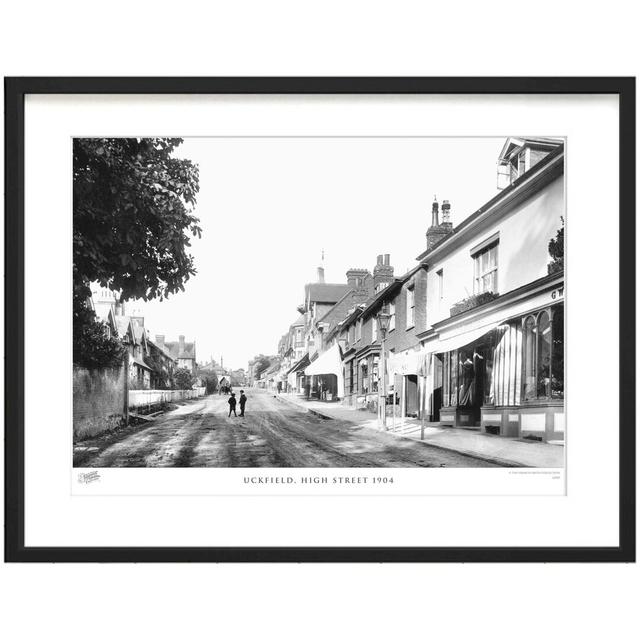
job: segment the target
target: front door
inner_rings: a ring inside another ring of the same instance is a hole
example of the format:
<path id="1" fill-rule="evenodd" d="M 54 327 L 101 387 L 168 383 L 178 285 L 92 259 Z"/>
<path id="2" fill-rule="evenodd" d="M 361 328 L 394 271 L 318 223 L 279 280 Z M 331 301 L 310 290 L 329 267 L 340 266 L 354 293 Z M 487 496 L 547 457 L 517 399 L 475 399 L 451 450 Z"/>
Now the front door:
<path id="1" fill-rule="evenodd" d="M 440 421 L 440 409 L 442 405 L 443 367 L 443 358 L 442 354 L 434 354 L 433 358 L 434 368 L 433 374 L 434 378 L 433 383 L 433 388 L 431 412 L 431 421 Z"/>
<path id="2" fill-rule="evenodd" d="M 406 406 L 406 416 L 415 417 L 418 415 L 418 379 L 417 375 L 408 375 L 406 378 L 406 394 L 405 398 Z"/>

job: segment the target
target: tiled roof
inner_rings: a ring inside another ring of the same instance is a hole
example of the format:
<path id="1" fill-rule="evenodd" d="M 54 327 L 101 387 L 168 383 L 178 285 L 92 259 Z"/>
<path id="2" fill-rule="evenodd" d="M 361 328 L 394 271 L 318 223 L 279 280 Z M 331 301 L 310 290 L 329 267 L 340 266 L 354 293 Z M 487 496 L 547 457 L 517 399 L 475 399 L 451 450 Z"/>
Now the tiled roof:
<path id="1" fill-rule="evenodd" d="M 117 332 L 120 337 L 124 337 L 124 336 L 128 330 L 130 324 L 130 320 L 129 316 L 121 316 L 119 315 L 115 317 L 116 323 Z"/>
<path id="2" fill-rule="evenodd" d="M 131 319 L 132 325 L 136 342 L 141 342 L 142 338 L 145 333 L 144 326 L 140 324 L 136 319 Z"/>
<path id="3" fill-rule="evenodd" d="M 139 366 L 146 369 L 151 370 L 151 368 L 139 358 L 134 356 L 131 356 L 131 361 L 138 366 Z"/>
<path id="4" fill-rule="evenodd" d="M 309 298 L 310 302 L 331 303 L 335 303 L 347 293 L 352 287 L 347 284 L 319 283 L 311 283 L 306 285 L 305 286 L 305 298 Z"/>
<path id="5" fill-rule="evenodd" d="M 147 339 L 147 343 L 151 345 L 161 352 L 164 356 L 169 358 L 171 359 L 175 359 L 167 349 L 160 346 L 160 345 L 148 338 Z"/>
<path id="6" fill-rule="evenodd" d="M 165 349 L 168 350 L 173 358 L 195 359 L 195 342 L 184 342 L 182 350 L 180 347 L 180 343 L 176 341 L 177 342 L 165 342 Z"/>
<path id="7" fill-rule="evenodd" d="M 298 316 L 298 317 L 295 321 L 295 322 L 290 325 L 290 327 L 299 326 L 304 326 L 305 324 L 305 316 L 302 314 Z"/>

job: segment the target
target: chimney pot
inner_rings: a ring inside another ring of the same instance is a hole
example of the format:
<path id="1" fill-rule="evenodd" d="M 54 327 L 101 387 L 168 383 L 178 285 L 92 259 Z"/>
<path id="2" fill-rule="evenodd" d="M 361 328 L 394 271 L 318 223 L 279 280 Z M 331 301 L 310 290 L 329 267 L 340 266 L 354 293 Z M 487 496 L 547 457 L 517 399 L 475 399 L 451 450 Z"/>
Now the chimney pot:
<path id="1" fill-rule="evenodd" d="M 318 267 L 317 269 L 318 283 L 323 283 L 325 282 L 324 277 L 324 268 L 322 267 Z"/>
<path id="2" fill-rule="evenodd" d="M 386 266 L 390 266 L 390 254 L 384 254 L 384 265 Z"/>
<path id="3" fill-rule="evenodd" d="M 437 201 L 434 195 L 434 201 L 432 204 L 432 221 L 431 226 L 436 228 L 439 224 L 438 216 L 439 206 Z"/>
<path id="4" fill-rule="evenodd" d="M 382 265 L 383 263 L 383 255 L 381 254 L 377 256 L 377 263 L 378 265 Z"/>
<path id="5" fill-rule="evenodd" d="M 450 221 L 450 212 L 451 206 L 448 200 L 443 200 L 442 207 L 442 218 L 443 218 L 442 222 L 445 223 L 449 223 Z"/>

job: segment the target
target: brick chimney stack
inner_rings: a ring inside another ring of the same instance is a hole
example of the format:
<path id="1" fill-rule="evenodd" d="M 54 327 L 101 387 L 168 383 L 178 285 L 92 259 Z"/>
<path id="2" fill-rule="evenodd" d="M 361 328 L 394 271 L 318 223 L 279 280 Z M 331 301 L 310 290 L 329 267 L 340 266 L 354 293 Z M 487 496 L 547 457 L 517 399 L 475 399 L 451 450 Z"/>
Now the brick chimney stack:
<path id="1" fill-rule="evenodd" d="M 447 224 L 451 224 L 450 213 L 451 206 L 448 200 L 443 200 L 442 207 L 442 223 L 443 225 Z"/>
<path id="2" fill-rule="evenodd" d="M 155 337 L 155 341 L 158 346 L 162 349 L 166 348 L 165 347 L 165 336 L 163 335 L 156 335 Z"/>
<path id="3" fill-rule="evenodd" d="M 180 335 L 179 338 L 179 352 L 182 353 L 184 352 L 185 337 L 184 335 Z"/>
<path id="4" fill-rule="evenodd" d="M 432 206 L 432 224 L 428 229 L 426 234 L 427 244 L 427 249 L 430 250 L 453 231 L 453 226 L 450 219 L 451 211 L 451 207 L 448 200 L 443 200 L 442 207 L 442 222 L 440 223 L 438 219 L 438 210 L 439 206 L 437 200 L 434 199 Z"/>
<path id="5" fill-rule="evenodd" d="M 360 289 L 364 288 L 365 281 L 367 276 L 370 275 L 368 269 L 356 268 L 350 268 L 346 273 L 347 279 L 347 283 L 351 288 L 356 289 Z"/>
<path id="6" fill-rule="evenodd" d="M 377 262 L 373 270 L 374 291 L 378 291 L 383 283 L 390 284 L 393 280 L 394 269 L 390 264 L 390 254 L 377 255 Z"/>

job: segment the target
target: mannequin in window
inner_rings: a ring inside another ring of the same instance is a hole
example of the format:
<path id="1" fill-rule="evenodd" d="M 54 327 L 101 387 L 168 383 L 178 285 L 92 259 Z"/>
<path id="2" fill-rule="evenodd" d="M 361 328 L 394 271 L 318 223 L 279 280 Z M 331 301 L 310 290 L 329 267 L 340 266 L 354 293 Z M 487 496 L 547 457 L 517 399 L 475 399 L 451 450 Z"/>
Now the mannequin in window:
<path id="1" fill-rule="evenodd" d="M 473 405 L 474 399 L 474 393 L 475 367 L 472 359 L 467 356 L 465 360 L 460 359 L 460 375 L 459 406 L 469 406 Z"/>

